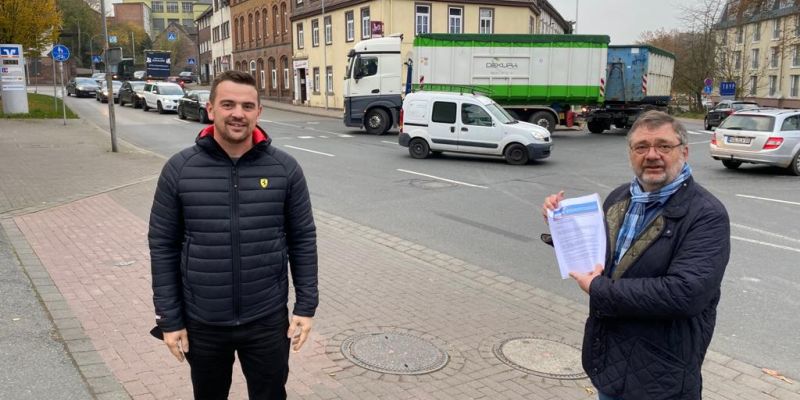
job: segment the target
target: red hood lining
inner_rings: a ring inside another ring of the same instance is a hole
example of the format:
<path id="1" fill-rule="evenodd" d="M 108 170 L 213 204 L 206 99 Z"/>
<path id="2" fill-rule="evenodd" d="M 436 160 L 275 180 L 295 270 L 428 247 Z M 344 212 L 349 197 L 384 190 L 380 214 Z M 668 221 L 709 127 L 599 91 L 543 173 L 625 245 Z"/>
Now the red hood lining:
<path id="1" fill-rule="evenodd" d="M 256 127 L 252 134 L 252 140 L 254 145 L 265 141 L 268 139 L 268 135 L 260 127 Z M 215 127 L 212 123 L 201 131 L 199 136 L 200 138 L 208 136 L 214 137 Z"/>

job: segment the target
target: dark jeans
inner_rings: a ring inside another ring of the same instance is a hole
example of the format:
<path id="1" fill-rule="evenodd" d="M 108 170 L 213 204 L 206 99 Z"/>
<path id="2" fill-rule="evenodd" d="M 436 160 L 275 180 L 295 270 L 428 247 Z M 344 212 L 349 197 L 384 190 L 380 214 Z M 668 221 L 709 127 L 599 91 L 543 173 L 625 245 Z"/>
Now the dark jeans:
<path id="1" fill-rule="evenodd" d="M 240 326 L 227 327 L 206 325 L 190 320 L 186 322 L 189 341 L 189 352 L 185 355 L 190 365 L 194 396 L 198 400 L 223 400 L 228 398 L 232 377 L 233 362 L 237 353 L 247 383 L 249 400 L 269 400 L 286 399 L 285 385 L 288 377 L 289 369 L 288 365 L 290 340 L 286 335 L 289 324 L 288 319 L 288 312 L 284 311 Z"/>

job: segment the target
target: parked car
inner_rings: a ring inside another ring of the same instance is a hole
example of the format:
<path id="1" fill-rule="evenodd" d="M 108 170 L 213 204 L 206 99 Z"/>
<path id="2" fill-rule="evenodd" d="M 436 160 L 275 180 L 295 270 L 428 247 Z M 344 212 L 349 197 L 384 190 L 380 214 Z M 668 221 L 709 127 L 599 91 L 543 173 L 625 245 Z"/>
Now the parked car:
<path id="1" fill-rule="evenodd" d="M 125 81 L 119 91 L 119 105 L 123 106 L 126 104 L 131 104 L 135 108 L 140 108 L 142 96 L 141 91 L 144 89 L 145 83 L 144 81 Z"/>
<path id="2" fill-rule="evenodd" d="M 180 72 L 178 76 L 180 80 L 181 80 L 185 83 L 194 83 L 196 80 L 192 72 L 188 71 L 182 71 L 184 72 Z"/>
<path id="3" fill-rule="evenodd" d="M 440 153 L 444 151 L 501 156 L 510 164 L 519 165 L 527 164 L 529 160 L 548 158 L 552 144 L 549 130 L 537 125 L 516 120 L 494 101 L 482 95 L 435 92 L 414 92 L 405 97 L 399 119 L 400 133 L 398 141 L 401 146 L 408 147 L 411 157 L 421 159 L 428 157 L 431 152 Z"/>
<path id="4" fill-rule="evenodd" d="M 99 72 L 92 74 L 91 79 L 95 80 L 98 85 L 99 85 L 100 82 L 105 80 L 106 74 L 103 72 Z"/>
<path id="5" fill-rule="evenodd" d="M 183 97 L 184 93 L 183 89 L 178 84 L 167 82 L 153 82 L 151 83 L 146 83 L 143 90 L 144 101 L 142 106 L 143 110 L 147 112 L 152 108 L 156 108 L 158 112 L 162 114 L 168 111 L 176 111 L 179 100 Z"/>
<path id="6" fill-rule="evenodd" d="M 704 126 L 706 130 L 710 130 L 714 127 L 719 126 L 724 119 L 735 112 L 742 110 L 759 108 L 759 106 L 756 102 L 741 101 L 723 100 L 712 109 L 708 111 L 704 119 Z"/>
<path id="7" fill-rule="evenodd" d="M 138 71 L 134 71 L 133 76 L 134 79 L 137 80 L 141 80 L 145 78 L 146 76 L 146 71 L 142 70 Z"/>
<path id="8" fill-rule="evenodd" d="M 193 90 L 188 92 L 179 101 L 177 112 L 180 119 L 192 118 L 204 123 L 209 123 L 210 121 L 207 114 L 206 105 L 209 99 L 210 91 L 206 90 Z"/>
<path id="9" fill-rule="evenodd" d="M 795 175 L 800 175 L 800 110 L 768 109 L 751 110 L 739 111 L 725 119 L 713 134 L 710 144 L 710 153 L 713 158 L 721 161 L 726 168 L 735 169 L 744 163 L 764 164 L 787 168 Z"/>
<path id="10" fill-rule="evenodd" d="M 97 83 L 94 79 L 90 78 L 82 77 L 74 77 L 68 82 L 66 86 L 66 90 L 67 96 L 73 95 L 77 97 L 90 97 L 95 94 L 95 93 L 99 87 Z"/>
<path id="11" fill-rule="evenodd" d="M 106 81 L 102 81 L 96 91 L 96 100 L 103 103 L 108 103 L 108 89 Z M 119 100 L 119 92 L 122 85 L 122 81 L 112 80 L 113 96 L 113 100 L 116 104 Z"/>

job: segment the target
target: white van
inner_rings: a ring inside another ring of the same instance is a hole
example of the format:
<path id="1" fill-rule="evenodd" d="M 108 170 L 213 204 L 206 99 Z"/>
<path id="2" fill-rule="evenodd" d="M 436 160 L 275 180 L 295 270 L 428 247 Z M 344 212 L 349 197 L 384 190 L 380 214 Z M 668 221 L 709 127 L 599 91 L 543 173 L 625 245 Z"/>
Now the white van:
<path id="1" fill-rule="evenodd" d="M 404 100 L 399 120 L 400 131 L 399 142 L 401 146 L 408 147 L 411 157 L 420 159 L 428 157 L 431 152 L 438 153 L 445 151 L 498 156 L 503 156 L 509 164 L 520 165 L 526 164 L 531 160 L 549 158 L 552 142 L 548 129 L 540 126 L 516 120 L 494 101 L 484 96 L 467 93 L 462 94 L 446 92 L 415 92 L 407 95 Z"/>

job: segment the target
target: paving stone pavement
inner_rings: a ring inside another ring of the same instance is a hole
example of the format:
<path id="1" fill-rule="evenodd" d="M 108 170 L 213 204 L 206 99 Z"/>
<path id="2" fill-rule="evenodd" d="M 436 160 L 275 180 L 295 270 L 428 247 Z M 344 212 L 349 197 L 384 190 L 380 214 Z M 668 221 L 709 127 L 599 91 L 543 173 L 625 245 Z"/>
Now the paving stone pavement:
<path id="1" fill-rule="evenodd" d="M 291 399 L 582 399 L 597 398 L 587 379 L 559 380 L 529 374 L 509 367 L 494 356 L 497 345 L 507 338 L 534 336 L 580 346 L 585 306 L 492 272 L 421 245 L 316 209 L 319 238 L 321 302 L 311 339 L 301 352 L 292 354 L 288 391 Z M 187 366 L 178 362 L 148 332 L 153 325 L 147 241 L 147 214 L 157 172 L 165 160 L 131 148 L 119 154 L 108 153 L 102 145 L 107 136 L 80 127 L 56 131 L 46 122 L 0 122 L 0 143 L 27 143 L 24 151 L 6 151 L 0 145 L 0 197 L 6 199 L 0 223 L 69 352 L 96 399 L 190 399 L 191 395 Z M 443 369 L 423 375 L 397 375 L 372 372 L 353 364 L 340 352 L 344 340 L 355 335 L 392 332 L 419 335 L 448 353 L 449 362 Z M 711 351 L 704 367 L 705 399 L 800 399 L 800 387 L 765 375 L 760 368 Z M 230 398 L 246 398 L 244 383 L 237 368 Z M 65 139 L 62 146 L 48 145 L 66 137 L 84 142 L 74 147 Z M 82 165 L 82 172 L 73 176 L 66 171 Z M 28 129 L 46 133 L 22 137 Z"/>

